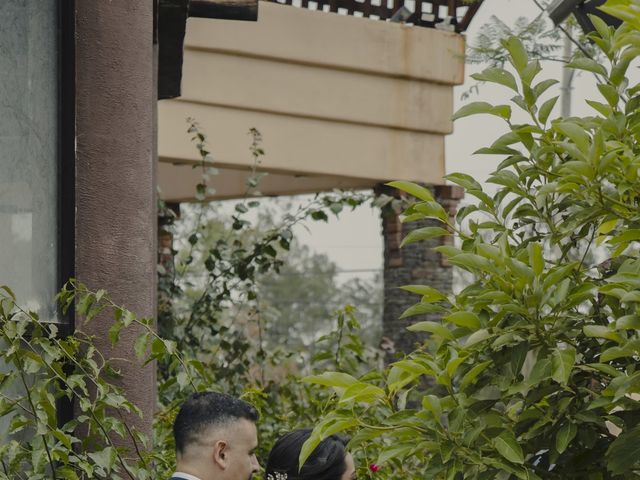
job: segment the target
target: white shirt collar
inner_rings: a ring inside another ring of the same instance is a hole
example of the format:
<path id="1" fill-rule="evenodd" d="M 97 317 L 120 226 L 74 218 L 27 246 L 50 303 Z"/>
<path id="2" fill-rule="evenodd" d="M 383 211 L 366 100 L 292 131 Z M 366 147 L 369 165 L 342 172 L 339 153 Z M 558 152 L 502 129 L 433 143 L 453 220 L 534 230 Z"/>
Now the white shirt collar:
<path id="1" fill-rule="evenodd" d="M 199 478 L 190 474 L 182 472 L 175 472 L 172 476 L 172 477 L 176 477 L 185 480 L 200 480 Z"/>

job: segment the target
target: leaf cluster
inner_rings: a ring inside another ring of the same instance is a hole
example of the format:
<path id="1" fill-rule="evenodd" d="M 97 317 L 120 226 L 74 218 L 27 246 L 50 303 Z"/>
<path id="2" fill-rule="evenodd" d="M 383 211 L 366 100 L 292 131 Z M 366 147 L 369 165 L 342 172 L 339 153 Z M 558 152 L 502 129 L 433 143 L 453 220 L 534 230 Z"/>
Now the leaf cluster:
<path id="1" fill-rule="evenodd" d="M 497 189 L 491 195 L 473 178 L 464 174 L 449 174 L 448 180 L 463 187 L 476 201 L 460 210 L 452 223 L 425 187 L 403 181 L 389 184 L 417 198 L 405 212 L 405 222 L 433 218 L 443 225 L 411 233 L 404 244 L 453 233 L 459 243 L 435 248 L 453 265 L 468 272 L 474 280 L 458 294 L 444 293 L 424 284 L 404 287 L 420 296 L 420 301 L 404 313 L 405 317 L 427 312 L 441 314 L 441 320 L 415 323 L 410 330 L 430 333 L 436 345 L 429 343 L 389 366 L 380 379 L 348 378 L 337 372 L 307 379 L 342 392 L 337 407 L 326 414 L 316 430 L 318 437 L 337 431 L 355 431 L 356 444 L 377 444 L 381 449 L 377 464 L 388 463 L 390 472 L 405 462 L 414 462 L 422 478 L 451 479 L 640 479 L 640 259 L 638 252 L 640 237 L 640 87 L 627 76 L 631 64 L 636 65 L 640 46 L 640 3 L 634 0 L 608 2 L 607 11 L 628 21 L 615 31 L 597 18 L 592 19 L 598 31 L 591 38 L 602 54 L 602 63 L 579 56 L 567 67 L 594 72 L 601 98 L 586 101 L 595 111 L 589 117 L 551 118 L 557 97 L 546 98 L 545 93 L 555 80 L 538 80 L 540 62 L 530 59 L 522 42 L 513 36 L 503 41 L 510 68 L 489 68 L 481 74 L 483 80 L 503 86 L 513 95 L 509 104 L 470 103 L 457 112 L 455 118 L 479 114 L 494 115 L 504 120 L 507 132 L 477 154 L 501 155 L 505 158 L 487 181 Z M 592 254 L 596 244 L 605 252 L 605 262 Z M 516 108 L 528 120 L 516 123 Z"/>

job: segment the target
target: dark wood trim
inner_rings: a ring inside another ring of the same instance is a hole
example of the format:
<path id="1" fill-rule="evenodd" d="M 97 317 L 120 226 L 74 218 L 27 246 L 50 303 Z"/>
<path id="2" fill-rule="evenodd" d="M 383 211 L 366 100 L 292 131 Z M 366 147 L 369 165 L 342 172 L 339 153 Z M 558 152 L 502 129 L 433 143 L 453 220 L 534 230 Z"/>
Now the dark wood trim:
<path id="1" fill-rule="evenodd" d="M 60 289 L 71 278 L 75 277 L 75 118 L 75 0 L 58 0 L 58 59 L 59 77 L 58 130 L 59 134 L 58 151 L 58 183 L 59 191 L 58 212 L 59 217 L 58 280 Z M 64 396 L 57 401 L 57 419 L 60 427 L 74 418 L 73 401 Z M 59 332 L 64 336 L 72 334 L 75 327 L 75 311 L 72 305 L 65 315 L 59 310 L 60 319 Z"/>
<path id="2" fill-rule="evenodd" d="M 58 151 L 59 223 L 58 281 L 60 289 L 70 278 L 75 277 L 75 133 L 75 0 L 58 0 L 59 43 L 58 47 L 59 73 L 59 101 L 58 105 L 59 145 Z M 63 322 L 72 325 L 74 321 L 74 313 L 70 312 L 63 317 Z"/>
<path id="3" fill-rule="evenodd" d="M 258 15 L 258 0 L 191 0 L 189 3 L 189 16 L 192 17 L 233 20 L 257 21 Z M 302 0 L 305 2 L 308 4 L 308 0 Z"/>
<path id="4" fill-rule="evenodd" d="M 456 32 L 464 32 L 468 27 L 471 21 L 475 15 L 482 4 L 484 0 L 478 0 L 469 6 L 461 22 L 456 25 Z"/>

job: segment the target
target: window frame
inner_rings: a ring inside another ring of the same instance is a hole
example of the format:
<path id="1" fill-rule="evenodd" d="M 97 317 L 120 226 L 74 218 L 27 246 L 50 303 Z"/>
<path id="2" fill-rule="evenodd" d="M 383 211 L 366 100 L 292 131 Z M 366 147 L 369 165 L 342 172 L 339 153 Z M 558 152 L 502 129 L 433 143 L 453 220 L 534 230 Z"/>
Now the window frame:
<path id="1" fill-rule="evenodd" d="M 76 156 L 75 147 L 75 96 L 76 89 L 75 76 L 75 0 L 57 0 L 58 47 L 58 146 L 57 151 L 58 173 L 58 251 L 56 256 L 58 269 L 57 287 L 59 291 L 68 280 L 75 277 L 75 160 Z M 73 334 L 75 327 L 75 310 L 72 304 L 66 313 L 59 310 L 59 319 L 58 328 L 61 335 L 66 336 Z M 66 397 L 57 400 L 57 422 L 61 426 L 74 418 L 74 402 Z"/>

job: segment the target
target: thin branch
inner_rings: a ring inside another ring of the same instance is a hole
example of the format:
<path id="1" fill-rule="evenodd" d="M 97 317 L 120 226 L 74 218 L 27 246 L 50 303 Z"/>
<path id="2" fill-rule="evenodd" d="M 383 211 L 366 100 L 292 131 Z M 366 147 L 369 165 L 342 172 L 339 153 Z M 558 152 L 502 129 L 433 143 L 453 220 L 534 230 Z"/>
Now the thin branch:
<path id="1" fill-rule="evenodd" d="M 140 450 L 137 442 L 133 433 L 128 424 L 125 420 L 120 410 L 117 410 L 118 414 L 123 422 L 123 426 L 124 425 L 127 432 L 132 440 L 135 449 L 138 456 L 146 469 L 148 467 L 147 463 L 142 454 Z"/>
<path id="2" fill-rule="evenodd" d="M 37 415 L 37 410 L 34 403 L 32 399 L 31 392 L 27 384 L 25 379 L 24 374 L 22 363 L 18 357 L 16 357 L 16 361 L 18 368 L 18 372 L 23 385 L 25 389 L 27 399 L 37 423 L 38 419 Z M 48 443 L 46 439 L 46 435 L 42 433 L 42 438 L 44 447 L 48 458 L 51 471 L 52 479 L 56 480 L 55 465 L 53 461 Z"/>

